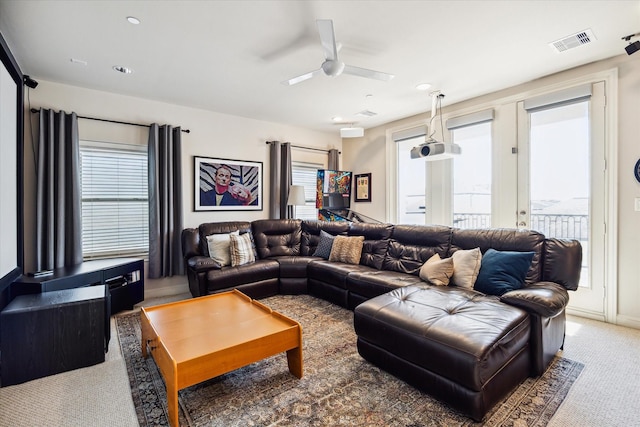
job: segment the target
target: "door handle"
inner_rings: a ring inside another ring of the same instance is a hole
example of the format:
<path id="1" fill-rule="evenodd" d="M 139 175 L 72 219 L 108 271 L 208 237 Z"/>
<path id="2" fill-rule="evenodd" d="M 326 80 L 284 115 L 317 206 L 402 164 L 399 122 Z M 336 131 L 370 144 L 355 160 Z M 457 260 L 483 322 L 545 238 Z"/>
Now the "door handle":
<path id="1" fill-rule="evenodd" d="M 524 210 L 522 210 L 518 213 L 522 216 L 526 215 L 527 212 Z"/>
<path id="2" fill-rule="evenodd" d="M 527 224 L 523 221 L 522 221 L 518 223 L 518 226 L 521 227 L 525 227 L 526 225 Z"/>

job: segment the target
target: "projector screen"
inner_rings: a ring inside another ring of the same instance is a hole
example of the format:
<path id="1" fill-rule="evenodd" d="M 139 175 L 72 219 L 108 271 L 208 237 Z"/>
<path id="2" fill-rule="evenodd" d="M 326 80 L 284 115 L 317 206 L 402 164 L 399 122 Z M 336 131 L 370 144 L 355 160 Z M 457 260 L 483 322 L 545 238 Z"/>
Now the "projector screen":
<path id="1" fill-rule="evenodd" d="M 0 292 L 4 292 L 11 282 L 23 273 L 22 268 L 22 178 L 22 110 L 23 106 L 22 97 L 22 75 L 3 38 L 0 35 L 0 42 L 2 65 L 0 69 L 0 217 Z"/>

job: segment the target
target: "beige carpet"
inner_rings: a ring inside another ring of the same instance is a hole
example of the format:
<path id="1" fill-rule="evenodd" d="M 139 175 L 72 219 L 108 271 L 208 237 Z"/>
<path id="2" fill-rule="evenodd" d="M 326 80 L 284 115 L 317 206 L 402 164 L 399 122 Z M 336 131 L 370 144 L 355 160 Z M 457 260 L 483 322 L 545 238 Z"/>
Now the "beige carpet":
<path id="1" fill-rule="evenodd" d="M 623 327 L 569 315 L 565 348 L 561 355 L 585 364 L 585 368 L 551 421 L 548 427 L 603 427 L 640 426 L 640 401 L 637 388 L 640 383 L 640 330 Z M 124 361 L 121 356 L 114 320 L 112 320 L 112 339 L 106 363 L 32 381 L 18 385 L 0 388 L 0 427 L 63 426 L 121 427 L 138 426 Z M 188 293 L 156 300 L 146 300 L 143 305 L 148 306 L 170 301 L 191 298 Z"/>
<path id="2" fill-rule="evenodd" d="M 268 306 L 299 321 L 303 327 L 305 375 L 300 381 L 289 374 L 284 354 L 272 357 L 233 372 L 180 391 L 181 426 L 240 426 L 253 425 L 278 426 L 375 425 L 392 426 L 479 425 L 432 398 L 372 365 L 360 357 L 355 346 L 356 336 L 353 330 L 353 313 L 321 299 L 304 296 L 278 296 L 261 300 Z M 517 425 L 522 426 L 546 426 L 582 369 L 584 365 L 560 357 L 542 377 L 528 379 L 507 398 L 490 412 L 482 425 L 489 426 Z M 167 425 L 166 394 L 162 379 L 152 359 L 142 359 L 140 349 L 139 315 L 118 316 L 118 331 L 131 382 L 133 400 L 142 426 Z"/>

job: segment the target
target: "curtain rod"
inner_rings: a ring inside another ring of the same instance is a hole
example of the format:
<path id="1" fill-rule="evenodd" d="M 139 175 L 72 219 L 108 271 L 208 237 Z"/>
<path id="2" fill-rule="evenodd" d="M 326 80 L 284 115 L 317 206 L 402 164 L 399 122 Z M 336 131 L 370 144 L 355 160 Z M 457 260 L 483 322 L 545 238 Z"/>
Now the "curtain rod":
<path id="1" fill-rule="evenodd" d="M 303 149 L 305 150 L 318 151 L 327 153 L 331 150 L 315 148 L 311 147 L 300 146 L 292 144 L 291 143 L 291 147 L 294 148 Z M 277 141 L 266 141 L 267 146 L 268 145 L 272 143 Z M 338 151 L 338 154 L 341 154 L 341 151 Z"/>
<path id="2" fill-rule="evenodd" d="M 97 118 L 77 115 L 78 119 L 83 119 L 113 123 L 128 125 L 144 127 L 150 127 L 150 125 L 120 121 L 107 119 Z M 40 110 L 33 108 L 30 109 L 31 113 L 38 113 L 41 111 Z M 190 129 L 181 129 L 181 132 L 188 133 L 190 133 Z"/>

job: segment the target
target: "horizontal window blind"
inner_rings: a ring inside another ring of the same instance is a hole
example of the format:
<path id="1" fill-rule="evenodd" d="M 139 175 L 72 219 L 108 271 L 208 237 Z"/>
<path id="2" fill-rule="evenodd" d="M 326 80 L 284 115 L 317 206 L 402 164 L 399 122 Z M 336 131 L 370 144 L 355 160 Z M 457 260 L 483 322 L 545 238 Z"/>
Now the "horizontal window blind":
<path id="1" fill-rule="evenodd" d="M 323 166 L 319 164 L 294 163 L 292 166 L 292 185 L 304 185 L 306 206 L 295 206 L 296 217 L 299 219 L 314 220 L 318 219 L 316 204 L 316 192 L 317 170 L 323 168 Z"/>
<path id="2" fill-rule="evenodd" d="M 488 122 L 492 121 L 494 118 L 494 109 L 488 109 L 473 113 L 451 118 L 446 121 L 446 126 L 448 130 L 452 130 Z"/>
<path id="3" fill-rule="evenodd" d="M 538 96 L 524 100 L 524 108 L 529 112 L 533 112 L 562 106 L 589 100 L 592 94 L 592 84 L 586 84 Z"/>
<path id="4" fill-rule="evenodd" d="M 427 134 L 427 126 L 420 126 L 395 132 L 392 133 L 392 138 L 394 142 L 399 142 L 419 137 L 425 137 Z"/>
<path id="5" fill-rule="evenodd" d="M 146 257 L 148 253 L 149 230 L 148 223 L 148 171 L 146 147 L 132 147 L 125 145 L 120 148 L 98 148 L 81 144 L 80 153 L 82 181 L 82 235 L 83 259 L 89 259 L 124 256 L 139 256 Z"/>

